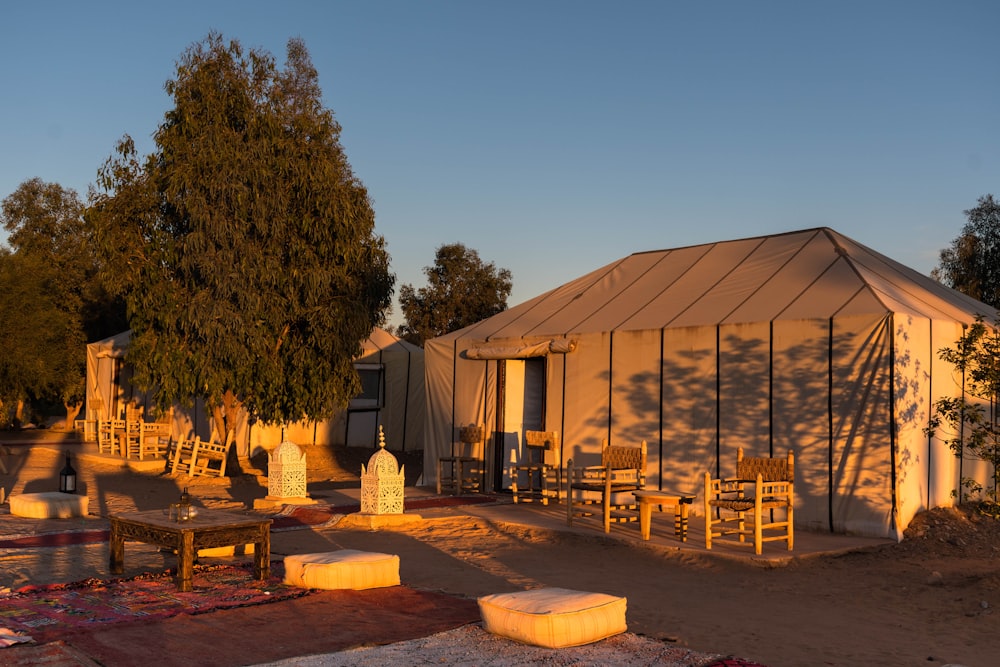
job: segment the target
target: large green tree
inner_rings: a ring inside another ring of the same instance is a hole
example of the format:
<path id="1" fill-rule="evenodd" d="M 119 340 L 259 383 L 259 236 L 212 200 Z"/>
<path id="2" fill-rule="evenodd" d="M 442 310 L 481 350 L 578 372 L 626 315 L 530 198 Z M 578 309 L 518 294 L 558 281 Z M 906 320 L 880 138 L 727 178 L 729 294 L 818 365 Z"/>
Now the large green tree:
<path id="1" fill-rule="evenodd" d="M 265 423 L 327 418 L 343 407 L 360 389 L 352 362 L 372 328 L 384 322 L 394 284 L 384 240 L 374 232 L 374 210 L 365 187 L 353 173 L 339 139 L 341 129 L 331 110 L 324 108 L 316 73 L 304 44 L 296 39 L 288 41 L 286 66 L 280 70 L 269 52 L 246 50 L 216 33 L 185 50 L 166 89 L 174 104 L 154 136 L 156 150 L 141 161 L 127 135 L 103 167 L 88 215 L 108 267 L 108 285 L 126 300 L 133 333 L 127 360 L 135 367 L 134 381 L 152 393 L 161 408 L 199 396 L 207 399 L 217 434 L 223 439 L 232 431 L 241 408 Z"/>
<path id="2" fill-rule="evenodd" d="M 960 235 L 953 241 L 951 246 L 941 251 L 939 266 L 933 270 L 932 276 L 947 285 L 996 308 L 1000 308 L 1000 203 L 989 194 L 979 198 L 977 206 L 964 212 L 967 220 Z"/>
<path id="3" fill-rule="evenodd" d="M 0 363 L 5 363 L 7 381 L 0 391 L 19 402 L 29 398 L 47 401 L 61 400 L 67 408 L 67 424 L 71 424 L 82 400 L 85 374 L 85 343 L 124 330 L 124 309 L 104 291 L 98 277 L 98 264 L 83 217 L 83 204 L 74 190 L 34 178 L 24 182 L 1 203 L 0 221 L 8 233 L 12 252 L 4 258 L 4 270 L 0 287 L 0 307 L 5 323 L 0 351 Z"/>
<path id="4" fill-rule="evenodd" d="M 413 343 L 422 345 L 425 340 L 454 331 L 506 310 L 508 298 L 512 290 L 512 274 L 510 270 L 496 267 L 494 263 L 484 263 L 477 252 L 459 243 L 441 245 L 436 252 L 434 265 L 423 268 L 429 284 L 418 289 L 409 284 L 401 285 L 399 300 L 405 322 L 397 329 L 400 336 Z"/>

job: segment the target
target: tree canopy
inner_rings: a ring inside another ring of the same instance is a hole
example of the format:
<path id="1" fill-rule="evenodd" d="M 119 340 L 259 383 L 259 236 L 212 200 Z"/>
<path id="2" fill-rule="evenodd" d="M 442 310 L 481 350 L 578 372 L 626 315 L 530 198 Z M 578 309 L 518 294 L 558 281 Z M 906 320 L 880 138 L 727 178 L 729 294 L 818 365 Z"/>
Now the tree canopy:
<path id="1" fill-rule="evenodd" d="M 398 329 L 399 336 L 411 342 L 422 345 L 424 341 L 462 328 L 506 310 L 508 298 L 512 290 L 512 275 L 510 270 L 496 267 L 494 263 L 484 263 L 477 252 L 459 243 L 441 245 L 436 252 L 434 265 L 423 268 L 429 284 L 418 289 L 409 284 L 401 285 L 399 299 L 405 322 Z"/>
<path id="2" fill-rule="evenodd" d="M 0 221 L 9 234 L 10 251 L 0 256 L 0 307 L 3 323 L 0 327 L 0 389 L 8 400 L 34 399 L 64 402 L 68 412 L 82 401 L 86 368 L 85 343 L 121 331 L 124 326 L 124 310 L 103 289 L 98 279 L 98 265 L 83 216 L 84 207 L 75 191 L 35 178 L 23 182 L 16 191 L 3 200 Z"/>
<path id="3" fill-rule="evenodd" d="M 160 408 L 204 396 L 211 408 L 220 437 L 230 432 L 239 406 L 264 423 L 328 418 L 360 390 L 352 362 L 372 329 L 384 322 L 394 283 L 383 238 L 374 233 L 374 209 L 365 187 L 352 171 L 339 140 L 341 127 L 322 103 L 317 75 L 303 41 L 289 40 L 285 68 L 279 69 L 269 52 L 245 49 L 215 33 L 188 48 L 177 62 L 176 77 L 165 84 L 174 104 L 154 136 L 156 150 L 140 161 L 131 138 L 124 136 L 102 170 L 88 215 L 107 266 L 108 286 L 126 301 L 133 336 L 127 359 L 134 367 L 134 381 L 153 394 Z"/>
<path id="4" fill-rule="evenodd" d="M 932 276 L 947 285 L 996 308 L 1000 308 L 1000 203 L 989 194 L 978 199 L 977 207 L 964 211 L 967 221 L 960 235 L 953 241 L 951 246 L 941 251 L 939 266 L 933 270 Z"/>

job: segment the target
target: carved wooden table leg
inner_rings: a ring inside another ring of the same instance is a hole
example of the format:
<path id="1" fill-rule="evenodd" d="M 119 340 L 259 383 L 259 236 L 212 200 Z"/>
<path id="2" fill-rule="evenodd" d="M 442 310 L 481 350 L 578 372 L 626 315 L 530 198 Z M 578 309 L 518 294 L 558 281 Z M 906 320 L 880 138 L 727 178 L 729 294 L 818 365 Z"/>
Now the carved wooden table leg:
<path id="1" fill-rule="evenodd" d="M 254 556 L 254 572 L 256 580 L 267 580 L 270 575 L 270 528 L 266 526 L 262 528 L 258 541 L 255 543 Z"/>
<path id="2" fill-rule="evenodd" d="M 178 589 L 183 592 L 188 592 L 192 590 L 193 569 L 194 557 L 194 533 L 190 531 L 184 531 L 181 536 L 181 542 L 178 546 L 178 554 L 177 579 Z"/>
<path id="3" fill-rule="evenodd" d="M 121 533 L 120 528 L 116 522 L 112 521 L 110 529 L 109 544 L 109 569 L 112 574 L 122 574 L 124 571 L 124 538 Z"/>

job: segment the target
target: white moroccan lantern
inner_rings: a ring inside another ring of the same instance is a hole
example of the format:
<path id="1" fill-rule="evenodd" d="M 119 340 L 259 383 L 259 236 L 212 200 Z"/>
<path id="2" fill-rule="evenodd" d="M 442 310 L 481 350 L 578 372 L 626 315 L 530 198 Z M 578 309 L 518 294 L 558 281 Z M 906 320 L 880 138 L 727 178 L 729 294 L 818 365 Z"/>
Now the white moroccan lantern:
<path id="1" fill-rule="evenodd" d="M 295 444 L 289 441 L 284 441 L 269 454 L 268 475 L 268 496 L 276 499 L 297 498 L 307 498 L 306 488 L 307 484 L 306 463 L 305 453 Z"/>
<path id="2" fill-rule="evenodd" d="M 393 455 L 385 449 L 384 435 L 380 424 L 379 429 L 379 450 L 370 458 L 367 469 L 362 464 L 361 483 L 361 514 L 402 514 L 404 507 L 404 493 L 405 479 L 403 469 Z"/>

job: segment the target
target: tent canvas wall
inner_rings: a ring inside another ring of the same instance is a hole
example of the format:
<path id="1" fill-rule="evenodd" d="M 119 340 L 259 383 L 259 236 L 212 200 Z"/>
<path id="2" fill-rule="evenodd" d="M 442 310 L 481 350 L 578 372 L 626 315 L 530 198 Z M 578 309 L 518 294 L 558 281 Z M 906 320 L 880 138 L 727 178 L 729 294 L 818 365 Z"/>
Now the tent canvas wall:
<path id="1" fill-rule="evenodd" d="M 362 355 L 354 361 L 365 388 L 364 394 L 353 400 L 347 410 L 326 421 L 266 426 L 259 424 L 249 425 L 245 419 L 237 429 L 237 443 L 252 452 L 260 448 L 269 449 L 286 439 L 298 444 L 341 445 L 375 447 L 378 441 L 378 424 L 383 427 L 388 448 L 399 451 L 422 449 L 425 407 L 423 350 L 380 329 L 375 329 L 364 343 Z M 125 332 L 87 346 L 87 405 L 103 405 L 100 418 L 121 417 L 127 403 L 134 401 L 150 414 L 152 408 L 150 398 L 131 384 L 131 370 L 125 359 L 131 332 Z M 196 400 L 192 409 L 175 406 L 172 419 L 172 429 L 175 436 L 198 435 L 206 439 L 211 436 L 211 425 L 201 400 Z"/>
<path id="2" fill-rule="evenodd" d="M 561 464 L 570 458 L 583 465 L 597 462 L 603 439 L 619 444 L 649 442 L 649 486 L 700 493 L 703 473 L 733 474 L 738 446 L 751 456 L 783 455 L 792 448 L 796 455 L 796 524 L 803 528 L 898 538 L 916 511 L 950 503 L 959 477 L 957 461 L 944 443 L 923 434 L 935 399 L 959 392 L 952 367 L 938 358 L 939 349 L 952 345 L 979 313 L 995 319 L 996 311 L 829 229 L 817 229 L 630 255 L 477 324 L 425 343 L 427 407 L 424 478 L 433 483 L 436 458 L 449 449 L 459 426 L 484 423 L 488 432 L 484 461 L 492 488 L 506 488 L 505 468 L 520 457 L 524 429 L 541 428 L 562 432 Z M 981 463 L 966 462 L 963 473 L 987 477 Z"/>

